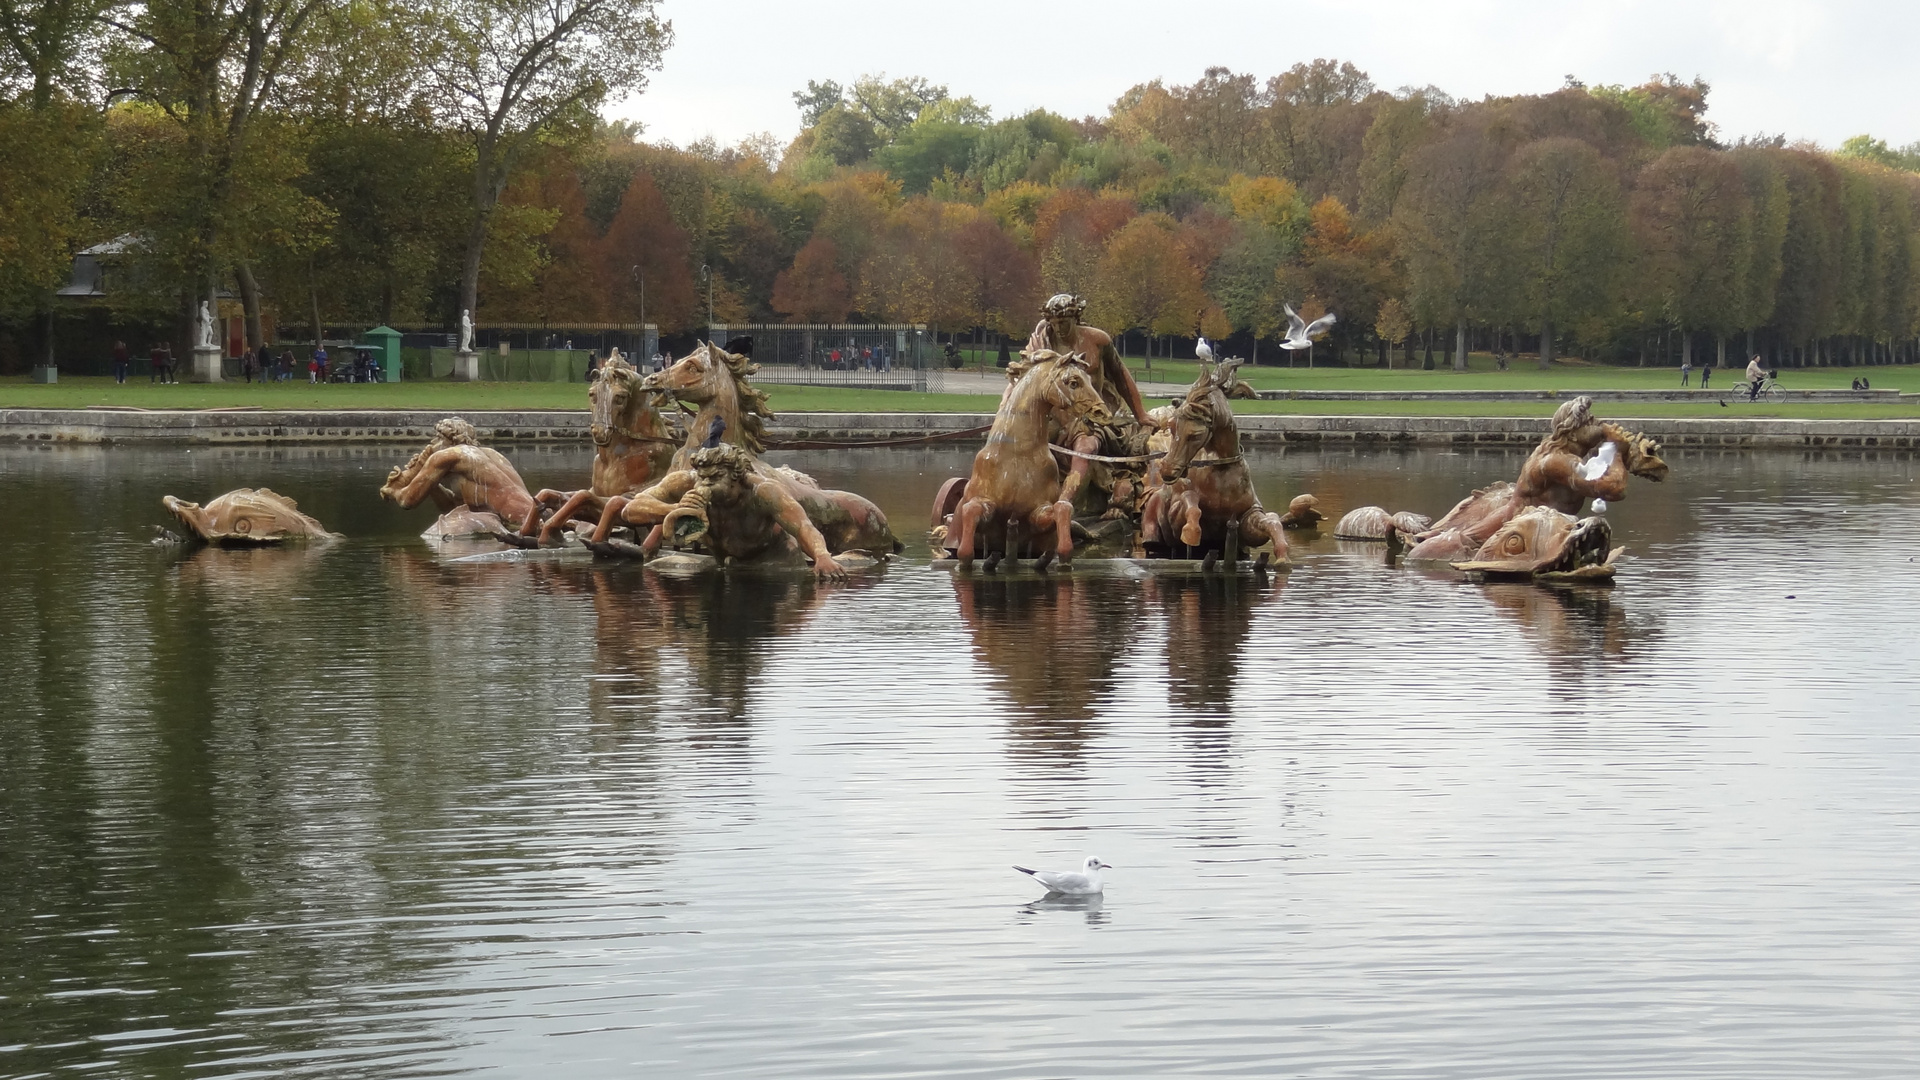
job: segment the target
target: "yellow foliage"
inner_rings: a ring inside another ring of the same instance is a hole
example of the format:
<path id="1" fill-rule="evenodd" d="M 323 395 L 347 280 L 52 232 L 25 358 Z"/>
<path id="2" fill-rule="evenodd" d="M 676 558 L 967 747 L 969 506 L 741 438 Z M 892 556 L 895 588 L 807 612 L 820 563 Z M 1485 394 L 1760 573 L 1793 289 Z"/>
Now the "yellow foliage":
<path id="1" fill-rule="evenodd" d="M 1236 217 L 1243 221 L 1276 230 L 1290 229 L 1299 221 L 1304 204 L 1297 187 L 1284 178 L 1269 176 L 1250 177 L 1243 174 L 1234 174 L 1227 182 L 1225 193 Z"/>

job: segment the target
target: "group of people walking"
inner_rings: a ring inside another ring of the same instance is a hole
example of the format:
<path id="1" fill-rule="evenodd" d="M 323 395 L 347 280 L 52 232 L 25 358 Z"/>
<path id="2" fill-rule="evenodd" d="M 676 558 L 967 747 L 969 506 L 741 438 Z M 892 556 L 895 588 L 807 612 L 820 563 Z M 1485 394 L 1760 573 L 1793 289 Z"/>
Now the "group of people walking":
<path id="1" fill-rule="evenodd" d="M 322 346 L 314 349 L 304 365 L 309 383 L 316 384 L 332 381 L 373 382 L 384 381 L 378 362 L 367 350 L 356 350 L 349 368 L 337 370 L 327 350 Z M 246 383 L 290 382 L 302 366 L 291 349 L 282 349 L 277 356 L 265 343 L 240 357 L 240 373 Z M 149 383 L 178 384 L 178 362 L 169 342 L 157 342 L 149 350 Z M 117 384 L 128 382 L 131 359 L 130 349 L 124 340 L 115 340 L 111 352 L 112 369 Z"/>

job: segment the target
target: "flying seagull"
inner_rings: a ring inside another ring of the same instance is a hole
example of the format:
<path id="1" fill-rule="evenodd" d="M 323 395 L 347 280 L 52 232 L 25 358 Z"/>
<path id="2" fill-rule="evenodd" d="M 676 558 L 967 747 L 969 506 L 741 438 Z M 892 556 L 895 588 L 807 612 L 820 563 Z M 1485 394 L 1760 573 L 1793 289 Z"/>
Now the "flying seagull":
<path id="1" fill-rule="evenodd" d="M 1209 342 L 1202 336 L 1198 338 L 1195 350 L 1197 359 L 1211 363 L 1215 358 L 1214 352 Z"/>
<path id="2" fill-rule="evenodd" d="M 1016 865 L 1012 868 L 1032 877 L 1047 888 L 1050 894 L 1077 896 L 1099 895 L 1104 891 L 1100 870 L 1113 868 L 1090 854 L 1084 861 L 1083 872 L 1062 872 L 1031 869 Z"/>
<path id="3" fill-rule="evenodd" d="M 1280 344 L 1281 348 L 1292 351 L 1308 348 L 1312 345 L 1312 338 L 1331 329 L 1336 321 L 1336 317 L 1331 313 L 1324 315 L 1310 324 L 1306 323 L 1289 305 L 1282 305 L 1289 319 L 1289 326 L 1286 337 Z"/>

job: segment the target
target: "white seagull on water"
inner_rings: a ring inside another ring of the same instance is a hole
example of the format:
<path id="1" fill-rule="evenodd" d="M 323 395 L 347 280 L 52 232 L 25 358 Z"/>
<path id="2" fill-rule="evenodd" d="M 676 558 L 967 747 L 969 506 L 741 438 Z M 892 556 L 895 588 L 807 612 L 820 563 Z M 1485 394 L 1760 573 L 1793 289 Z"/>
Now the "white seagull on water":
<path id="1" fill-rule="evenodd" d="M 1030 876 L 1049 889 L 1049 894 L 1076 896 L 1098 895 L 1103 893 L 1103 883 L 1100 870 L 1113 868 L 1091 854 L 1084 861 L 1082 872 L 1063 872 L 1031 869 L 1015 864 L 1014 869 Z"/>
<path id="2" fill-rule="evenodd" d="M 1306 323 L 1289 305 L 1282 305 L 1289 319 L 1289 328 L 1285 339 L 1280 343 L 1279 347 L 1292 351 L 1308 348 L 1313 344 L 1311 338 L 1331 329 L 1337 320 L 1332 313 L 1324 315 L 1310 324 Z"/>

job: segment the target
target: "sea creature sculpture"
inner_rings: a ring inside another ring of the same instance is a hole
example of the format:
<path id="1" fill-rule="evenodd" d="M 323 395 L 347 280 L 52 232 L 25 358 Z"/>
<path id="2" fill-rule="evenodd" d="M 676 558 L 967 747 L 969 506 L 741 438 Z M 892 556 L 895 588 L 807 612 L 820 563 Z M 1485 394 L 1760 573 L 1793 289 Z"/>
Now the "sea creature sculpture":
<path id="1" fill-rule="evenodd" d="M 296 501 L 265 488 L 241 488 L 223 494 L 204 506 L 168 495 L 162 498 L 163 506 L 191 530 L 199 541 L 218 546 L 258 546 L 278 544 L 296 540 L 330 540 L 339 538 L 315 519 L 299 511 Z"/>
<path id="2" fill-rule="evenodd" d="M 1280 517 L 1283 528 L 1291 530 L 1315 530 L 1327 516 L 1318 509 L 1318 499 L 1310 493 L 1296 496 L 1290 503 L 1288 511 Z"/>
<path id="3" fill-rule="evenodd" d="M 978 544 L 1000 540 L 999 550 L 989 556 L 986 568 L 990 573 L 1003 555 L 1018 556 L 1018 543 L 1008 543 L 1007 533 L 1028 527 L 1054 530 L 1055 544 L 1038 558 L 1036 569 L 1044 572 L 1055 557 L 1066 563 L 1072 558 L 1072 489 L 1065 484 L 1048 440 L 1049 425 L 1071 430 L 1083 418 L 1102 425 L 1111 418 L 1091 378 L 1091 364 L 1083 353 L 1062 355 L 1043 349 L 1028 354 L 1030 365 L 1003 397 L 985 446 L 978 452 L 953 516 L 952 548 L 963 568 L 971 565 Z"/>
<path id="4" fill-rule="evenodd" d="M 1629 475 L 1661 482 L 1669 471 L 1658 444 L 1646 436 L 1593 418 L 1590 398 L 1583 396 L 1566 401 L 1556 410 L 1548 433 L 1530 454 L 1514 484 L 1496 484 L 1475 491 L 1417 537 L 1417 544 L 1406 553 L 1409 560 L 1454 561 L 1477 551 L 1509 520 L 1531 507 L 1546 506 L 1565 514 L 1577 514 L 1589 500 L 1600 500 L 1600 508 L 1626 497 Z"/>
<path id="5" fill-rule="evenodd" d="M 639 492 L 665 475 L 684 438 L 658 406 L 664 392 L 641 389 L 643 375 L 615 351 L 601 366 L 588 392 L 592 417 L 589 432 L 596 449 L 589 488 L 568 492 L 545 489 L 533 496 L 539 505 L 526 516 L 517 535 L 522 546 L 549 545 L 560 528 L 576 519 L 597 524 L 606 517 L 611 499 Z M 551 510 L 542 521 L 542 510 Z"/>
<path id="6" fill-rule="evenodd" d="M 1578 518 L 1546 506 L 1533 506 L 1510 517 L 1469 559 L 1452 563 L 1454 568 L 1493 578 L 1524 577 L 1542 580 L 1593 580 L 1613 577 L 1615 562 L 1624 549 L 1612 547 L 1610 525 L 1601 517 Z"/>
<path id="7" fill-rule="evenodd" d="M 433 439 L 404 465 L 393 468 L 379 493 L 381 497 L 409 509 L 430 498 L 444 512 L 459 508 L 490 513 L 503 521 L 524 521 L 539 505 L 507 458 L 496 450 L 480 445 L 478 433 L 469 422 L 456 416 L 437 422 Z"/>
<path id="8" fill-rule="evenodd" d="M 1241 361 L 1228 360 L 1215 369 L 1203 370 L 1171 418 L 1169 451 L 1156 470 L 1162 483 L 1149 489 L 1141 519 L 1141 543 L 1149 555 L 1170 556 L 1176 543 L 1191 552 L 1202 552 L 1208 567 L 1219 556 L 1234 564 L 1243 545 L 1248 551 L 1271 543 L 1271 562 L 1283 567 L 1290 565 L 1288 545 L 1280 517 L 1261 506 L 1239 446 L 1239 435 L 1225 391 Z M 1257 566 L 1267 566 L 1270 553 L 1262 552 Z"/>

